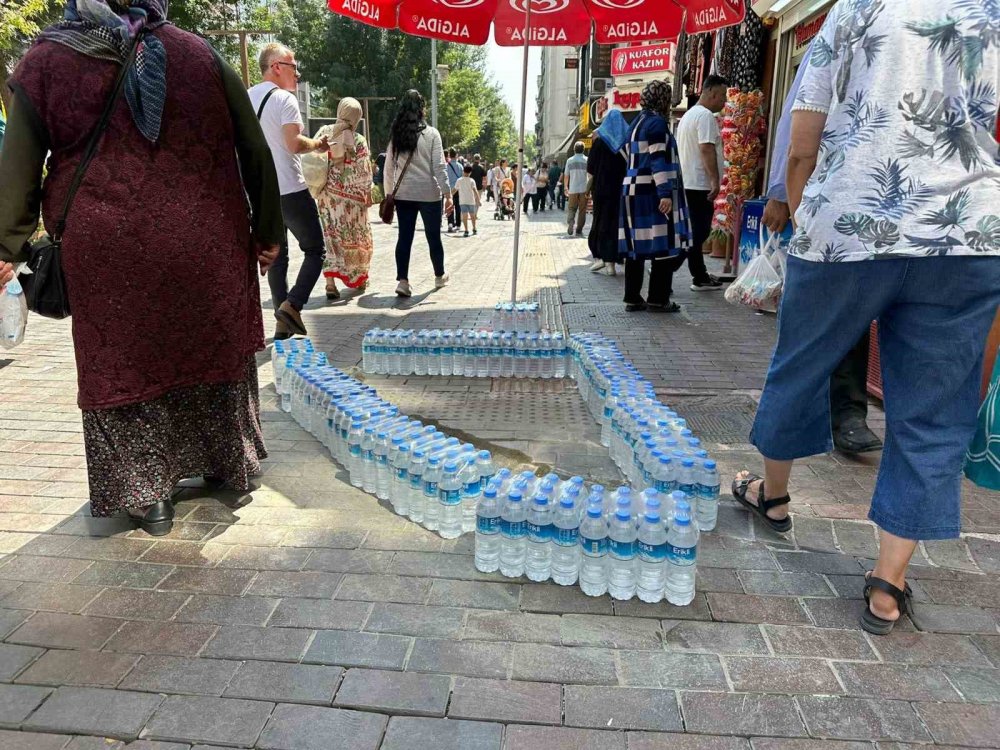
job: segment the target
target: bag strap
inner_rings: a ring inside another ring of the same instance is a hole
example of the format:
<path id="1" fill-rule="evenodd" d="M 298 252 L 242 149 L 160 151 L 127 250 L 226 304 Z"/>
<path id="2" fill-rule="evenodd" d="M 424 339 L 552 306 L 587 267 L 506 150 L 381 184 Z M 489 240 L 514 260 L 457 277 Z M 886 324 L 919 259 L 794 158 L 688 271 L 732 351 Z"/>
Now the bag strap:
<path id="1" fill-rule="evenodd" d="M 128 55 L 123 63 L 109 97 L 99 120 L 91 134 L 82 158 L 75 172 L 64 201 L 60 218 L 56 222 L 53 240 L 58 242 L 64 232 L 69 211 L 76 193 L 80 186 L 89 165 L 95 155 L 102 136 L 107 127 L 116 105 L 120 98 L 128 71 L 135 60 L 140 42 L 144 32 L 140 31 L 134 39 Z"/>
<path id="2" fill-rule="evenodd" d="M 263 98 L 258 108 L 257 113 L 257 119 L 260 120 L 265 106 L 272 95 L 280 88 L 276 86 L 268 91 Z"/>
<path id="3" fill-rule="evenodd" d="M 410 154 L 397 180 L 391 195 L 394 201 L 401 183 L 412 161 L 415 154 L 416 148 Z"/>

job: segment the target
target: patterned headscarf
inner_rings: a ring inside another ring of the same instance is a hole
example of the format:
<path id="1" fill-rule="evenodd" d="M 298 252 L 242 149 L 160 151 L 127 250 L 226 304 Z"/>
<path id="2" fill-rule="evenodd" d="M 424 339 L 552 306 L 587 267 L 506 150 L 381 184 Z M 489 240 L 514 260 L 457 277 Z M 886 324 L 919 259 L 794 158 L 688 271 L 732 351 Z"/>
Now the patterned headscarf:
<path id="1" fill-rule="evenodd" d="M 347 158 L 353 158 L 356 150 L 355 131 L 363 115 L 362 107 L 359 101 L 351 97 L 345 97 L 340 100 L 337 110 L 337 119 L 329 139 L 331 159 L 338 166 L 342 165 Z"/>
<path id="2" fill-rule="evenodd" d="M 150 30 L 166 23 L 166 0 L 67 0 L 64 12 L 64 21 L 44 29 L 40 37 L 69 47 L 87 56 L 123 64 L 127 58 L 135 35 L 143 29 Z M 127 73 L 125 83 L 125 96 L 137 128 L 150 141 L 155 143 L 159 136 L 166 91 L 166 51 L 159 39 L 147 34 L 140 42 L 135 63 Z"/>
<path id="3" fill-rule="evenodd" d="M 661 114 L 665 114 L 669 113 L 672 105 L 672 88 L 666 81 L 654 80 L 645 87 L 641 95 L 640 102 L 640 106 L 644 109 L 650 110 Z"/>

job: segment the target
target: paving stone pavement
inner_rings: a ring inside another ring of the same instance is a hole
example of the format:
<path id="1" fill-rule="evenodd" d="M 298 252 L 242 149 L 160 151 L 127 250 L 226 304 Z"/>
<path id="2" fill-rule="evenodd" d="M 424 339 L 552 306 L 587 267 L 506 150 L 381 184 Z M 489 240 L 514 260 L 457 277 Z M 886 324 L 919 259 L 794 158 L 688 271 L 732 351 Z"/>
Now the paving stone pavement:
<path id="1" fill-rule="evenodd" d="M 886 638 L 871 638 L 856 627 L 862 578 L 877 551 L 877 536 L 865 517 L 878 459 L 827 455 L 799 463 L 793 478 L 795 532 L 784 538 L 761 528 L 731 502 L 722 503 L 718 530 L 702 538 L 697 599 L 687 608 L 587 598 L 579 590 L 477 573 L 470 537 L 447 542 L 393 515 L 384 505 L 352 488 L 321 446 L 276 408 L 269 361 L 259 357 L 264 425 L 270 453 L 253 493 L 207 492 L 192 480 L 177 496 L 178 521 L 170 537 L 153 540 L 120 519 L 91 519 L 68 323 L 31 319 L 26 343 L 0 358 L 0 744 L 2 750 L 214 750 L 218 748 L 394 750 L 667 750 L 912 750 L 923 745 L 1000 748 L 1000 507 L 996 496 L 965 487 L 962 540 L 921 545 L 911 576 L 917 611 Z M 590 274 L 585 242 L 561 237 L 558 215 L 527 221 L 518 293 L 543 300 L 570 331 L 600 331 L 614 338 L 669 402 L 717 436 L 707 441 L 728 479 L 737 469 L 759 465 L 742 432 L 762 383 L 774 336 L 774 319 L 726 305 L 721 295 L 688 292 L 684 270 L 675 283 L 680 316 L 626 315 L 620 302 L 622 279 Z M 377 377 L 369 379 L 406 411 L 495 450 L 501 461 L 619 481 L 572 384 Z M 449 327 L 486 325 L 492 305 L 509 293 L 512 227 L 485 217 L 478 238 L 446 238 L 450 286 L 435 292 L 425 247 L 419 240 L 411 267 L 415 298 L 401 302 L 392 295 L 394 229 L 377 225 L 372 290 L 331 305 L 317 297 L 304 314 L 317 345 L 341 367 L 357 368 L 362 334 L 371 327 Z"/>

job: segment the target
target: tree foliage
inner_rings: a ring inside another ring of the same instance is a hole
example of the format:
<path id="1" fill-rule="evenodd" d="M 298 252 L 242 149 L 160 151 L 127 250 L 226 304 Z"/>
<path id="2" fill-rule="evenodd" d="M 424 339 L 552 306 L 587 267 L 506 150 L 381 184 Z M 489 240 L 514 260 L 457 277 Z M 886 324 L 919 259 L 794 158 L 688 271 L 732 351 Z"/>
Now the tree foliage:
<path id="1" fill-rule="evenodd" d="M 32 40 L 41 29 L 60 18 L 62 5 L 61 0 L 3 0 L 0 4 L 0 93 L 6 101 L 9 94 L 6 83 L 9 74 Z"/>

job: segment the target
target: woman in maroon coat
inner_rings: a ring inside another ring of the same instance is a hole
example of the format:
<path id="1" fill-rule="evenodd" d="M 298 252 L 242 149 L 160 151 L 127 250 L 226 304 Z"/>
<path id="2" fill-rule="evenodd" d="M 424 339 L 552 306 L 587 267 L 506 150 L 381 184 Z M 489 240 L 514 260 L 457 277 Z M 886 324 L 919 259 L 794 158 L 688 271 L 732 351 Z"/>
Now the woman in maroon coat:
<path id="1" fill-rule="evenodd" d="M 128 70 L 124 89 L 72 205 L 63 236 L 62 261 L 70 302 L 93 516 L 105 516 L 126 510 L 150 533 L 168 533 L 172 524 L 171 490 L 181 478 L 202 475 L 244 491 L 265 453 L 260 428 L 255 352 L 264 347 L 257 272 L 272 261 L 283 232 L 276 178 L 269 151 L 240 80 L 204 41 L 165 22 L 163 0 L 68 0 L 65 22 L 45 30 L 17 67 L 10 81 L 13 99 L 6 143 L 0 162 L 0 285 L 13 263 L 25 260 L 24 242 L 36 230 L 40 209 L 49 227 L 55 223 L 76 168 L 136 36 L 140 37 L 136 63 Z M 46 153 L 48 172 L 41 182 Z"/>

